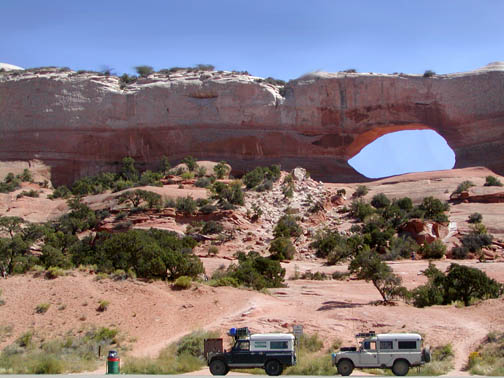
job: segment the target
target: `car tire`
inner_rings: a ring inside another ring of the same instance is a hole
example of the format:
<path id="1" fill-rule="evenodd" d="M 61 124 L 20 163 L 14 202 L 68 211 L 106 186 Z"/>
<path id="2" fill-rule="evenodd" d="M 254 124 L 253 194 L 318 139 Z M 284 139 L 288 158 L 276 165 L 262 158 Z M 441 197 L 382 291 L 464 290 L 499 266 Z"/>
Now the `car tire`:
<path id="1" fill-rule="evenodd" d="M 211 374 L 214 375 L 225 375 L 227 374 L 229 370 L 226 364 L 221 360 L 212 360 L 209 366 Z"/>
<path id="2" fill-rule="evenodd" d="M 427 347 L 423 349 L 422 354 L 422 358 L 424 362 L 429 363 L 431 360 L 431 354 L 430 349 L 431 348 Z"/>
<path id="3" fill-rule="evenodd" d="M 266 373 L 270 376 L 277 376 L 281 374 L 283 370 L 283 368 L 279 361 L 275 360 L 269 360 L 265 365 L 265 369 Z"/>
<path id="4" fill-rule="evenodd" d="M 393 365 L 392 370 L 395 376 L 406 376 L 409 370 L 409 363 L 405 360 L 401 360 L 403 359 L 399 360 L 396 360 Z"/>
<path id="5" fill-rule="evenodd" d="M 343 359 L 338 362 L 337 367 L 338 373 L 343 376 L 348 376 L 353 372 L 354 366 L 353 362 L 347 359 Z"/>

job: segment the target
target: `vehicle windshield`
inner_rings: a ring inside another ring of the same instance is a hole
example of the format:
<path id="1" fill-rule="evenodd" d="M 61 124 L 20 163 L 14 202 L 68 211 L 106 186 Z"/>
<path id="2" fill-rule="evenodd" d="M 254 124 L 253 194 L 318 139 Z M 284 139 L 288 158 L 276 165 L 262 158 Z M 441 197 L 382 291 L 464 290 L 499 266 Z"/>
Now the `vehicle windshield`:
<path id="1" fill-rule="evenodd" d="M 249 351 L 250 349 L 250 342 L 248 341 L 237 341 L 233 349 L 243 351 Z"/>

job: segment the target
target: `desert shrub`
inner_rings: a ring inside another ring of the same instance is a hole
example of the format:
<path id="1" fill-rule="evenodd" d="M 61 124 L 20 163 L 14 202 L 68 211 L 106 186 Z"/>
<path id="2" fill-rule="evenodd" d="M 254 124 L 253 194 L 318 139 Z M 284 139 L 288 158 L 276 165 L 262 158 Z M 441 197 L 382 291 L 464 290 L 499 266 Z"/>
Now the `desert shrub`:
<path id="1" fill-rule="evenodd" d="M 146 202 L 149 208 L 157 207 L 161 207 L 162 197 L 158 194 L 150 191 L 139 189 L 132 191 L 128 191 L 123 193 L 117 198 L 119 204 L 126 203 L 130 205 L 134 208 L 138 208 L 142 202 Z"/>
<path id="2" fill-rule="evenodd" d="M 55 279 L 59 277 L 65 276 L 67 274 L 64 270 L 59 267 L 52 266 L 50 267 L 49 267 L 45 274 L 45 277 L 48 279 Z"/>
<path id="3" fill-rule="evenodd" d="M 423 75 L 423 77 L 427 77 L 427 78 L 435 76 L 437 74 L 432 70 L 426 70 Z"/>
<path id="4" fill-rule="evenodd" d="M 459 184 L 454 192 L 455 193 L 461 193 L 468 190 L 470 187 L 474 187 L 476 185 L 472 182 L 467 180 Z"/>
<path id="5" fill-rule="evenodd" d="M 154 71 L 152 67 L 147 65 L 142 65 L 134 67 L 135 69 L 135 70 L 140 77 L 147 77 L 153 73 L 154 73 Z"/>
<path id="6" fill-rule="evenodd" d="M 301 227 L 297 224 L 296 218 L 290 215 L 283 215 L 278 221 L 273 231 L 274 238 L 285 237 L 297 237 L 301 235 L 302 231 Z"/>
<path id="7" fill-rule="evenodd" d="M 196 170 L 198 166 L 195 158 L 191 156 L 186 156 L 182 161 L 186 166 L 188 170 L 188 171 L 192 172 Z"/>
<path id="8" fill-rule="evenodd" d="M 196 203 L 192 197 L 190 196 L 186 196 L 188 197 L 178 197 L 176 200 L 176 207 L 177 211 L 183 212 L 184 214 L 191 215 L 195 212 L 197 207 Z"/>
<path id="9" fill-rule="evenodd" d="M 216 246 L 213 245 L 208 248 L 208 255 L 217 255 L 219 252 L 219 250 L 217 246 Z"/>
<path id="10" fill-rule="evenodd" d="M 238 265 L 233 264 L 228 267 L 227 275 L 235 279 L 239 284 L 259 290 L 266 288 L 281 287 L 285 276 L 285 269 L 283 269 L 278 261 L 261 256 L 256 252 L 249 252 L 248 255 L 243 252 L 238 252 L 236 256 L 238 260 Z"/>
<path id="11" fill-rule="evenodd" d="M 99 303 L 98 308 L 97 306 L 96 311 L 101 312 L 103 312 L 107 310 L 110 303 L 110 302 L 105 300 L 101 300 Z"/>
<path id="12" fill-rule="evenodd" d="M 201 177 L 196 180 L 195 185 L 196 187 L 207 188 L 212 184 L 212 182 L 210 178 L 205 177 Z"/>
<path id="13" fill-rule="evenodd" d="M 409 211 L 413 209 L 413 203 L 410 197 L 404 197 L 399 199 L 394 201 L 394 202 L 400 209 L 404 210 Z"/>
<path id="14" fill-rule="evenodd" d="M 481 223 L 483 218 L 483 216 L 479 213 L 475 212 L 475 213 L 470 214 L 468 218 L 468 222 L 471 223 Z"/>
<path id="15" fill-rule="evenodd" d="M 365 221 L 363 220 L 368 216 L 372 215 L 375 211 L 375 210 L 371 205 L 366 203 L 364 200 L 360 199 L 352 202 L 350 209 L 350 215 L 355 218 L 361 221 Z"/>
<path id="16" fill-rule="evenodd" d="M 189 289 L 192 285 L 192 281 L 191 277 L 185 276 L 180 276 L 175 280 L 174 285 L 173 285 L 175 289 L 186 290 L 184 289 Z"/>
<path id="17" fill-rule="evenodd" d="M 291 260 L 294 256 L 296 251 L 294 246 L 291 241 L 289 237 L 278 237 L 271 242 L 269 250 L 271 254 L 271 258 L 277 260 Z"/>
<path id="18" fill-rule="evenodd" d="M 438 222 L 448 222 L 448 217 L 443 212 L 450 210 L 449 204 L 441 201 L 431 196 L 432 197 L 427 197 L 423 199 L 422 203 L 417 207 L 424 213 L 424 217 Z"/>
<path id="19" fill-rule="evenodd" d="M 226 162 L 224 161 L 222 161 L 215 165 L 213 169 L 217 179 L 222 179 L 226 176 L 228 175 L 229 171 L 229 167 L 228 167 Z"/>
<path id="20" fill-rule="evenodd" d="M 467 247 L 463 246 L 458 246 L 453 248 L 452 247 L 451 254 L 452 258 L 455 259 L 465 259 L 467 256 L 469 252 L 469 250 Z"/>
<path id="21" fill-rule="evenodd" d="M 486 233 L 472 232 L 462 237 L 462 245 L 466 248 L 471 252 L 479 252 L 482 248 L 482 247 L 491 245 L 493 239 L 492 235 Z"/>
<path id="22" fill-rule="evenodd" d="M 96 216 L 96 213 L 85 204 L 81 202 L 80 198 L 66 200 L 71 211 L 59 218 L 60 229 L 66 233 L 74 234 L 96 227 L 99 221 Z"/>
<path id="23" fill-rule="evenodd" d="M 51 195 L 48 196 L 49 199 L 63 198 L 66 199 L 70 197 L 71 196 L 71 192 L 70 191 L 66 186 L 63 185 L 56 188 Z"/>
<path id="24" fill-rule="evenodd" d="M 332 273 L 331 278 L 337 280 L 344 280 L 348 278 L 350 274 L 348 273 L 350 272 L 344 272 L 336 271 Z"/>
<path id="25" fill-rule="evenodd" d="M 257 167 L 243 176 L 243 182 L 248 190 L 255 187 L 262 183 L 263 181 L 268 180 L 275 182 L 280 178 L 281 173 L 279 165 L 273 165 L 269 167 Z"/>
<path id="26" fill-rule="evenodd" d="M 386 252 L 383 256 L 383 260 L 396 260 L 402 258 L 411 258 L 412 254 L 417 252 L 420 247 L 415 240 L 410 237 L 393 237 L 390 239 L 390 243 L 388 247 L 386 247 Z"/>
<path id="27" fill-rule="evenodd" d="M 385 194 L 381 193 L 374 195 L 371 201 L 371 205 L 376 208 L 379 209 L 385 208 L 389 206 L 391 203 L 391 202 Z"/>
<path id="28" fill-rule="evenodd" d="M 239 281 L 236 278 L 228 276 L 223 276 L 225 277 L 221 277 L 213 279 L 209 281 L 209 285 L 215 287 L 224 286 L 235 287 L 239 287 L 240 285 Z"/>
<path id="29" fill-rule="evenodd" d="M 203 353 L 204 339 L 209 338 L 215 338 L 220 335 L 215 332 L 201 331 L 195 331 L 190 334 L 185 336 L 175 343 L 171 344 L 160 352 L 158 358 L 143 357 L 145 358 L 129 358 L 121 369 L 122 373 L 131 374 L 180 374 L 201 369 L 204 364 Z"/>
<path id="30" fill-rule="evenodd" d="M 324 345 L 323 341 L 317 333 L 312 334 L 308 334 L 304 333 L 298 340 L 300 352 L 308 352 L 312 353 L 320 351 L 323 347 Z"/>
<path id="31" fill-rule="evenodd" d="M 223 225 L 221 223 L 211 220 L 207 222 L 206 222 L 203 227 L 202 229 L 202 233 L 206 235 L 213 234 L 217 234 L 223 231 L 224 229 Z"/>
<path id="32" fill-rule="evenodd" d="M 302 274 L 301 274 L 299 278 L 309 280 L 313 280 L 320 281 L 329 279 L 329 277 L 327 274 L 318 271 L 316 272 L 307 271 Z"/>
<path id="33" fill-rule="evenodd" d="M 184 180 L 192 180 L 194 177 L 194 172 L 186 171 L 185 171 L 179 176 Z"/>
<path id="34" fill-rule="evenodd" d="M 395 275 L 391 268 L 387 264 L 383 262 L 379 255 L 365 246 L 355 256 L 350 263 L 348 268 L 351 273 L 355 274 L 358 279 L 363 279 L 367 282 L 372 282 L 382 297 L 384 302 L 388 302 L 394 298 L 398 297 L 405 296 L 407 291 L 402 285 L 401 287 L 402 280 L 399 276 Z"/>
<path id="35" fill-rule="evenodd" d="M 0 183 L 0 193 L 8 193 L 16 190 L 20 188 L 21 180 L 20 178 L 15 176 L 12 172 L 9 172 L 4 179 L 4 181 Z"/>
<path id="36" fill-rule="evenodd" d="M 502 295 L 504 291 L 503 286 L 494 280 L 489 278 L 485 273 L 478 269 L 452 263 L 449 267 L 446 273 L 440 272 L 433 264 L 429 264 L 429 268 L 424 271 L 424 275 L 428 276 L 428 282 L 424 285 L 418 287 L 412 291 L 413 304 L 417 307 L 422 307 L 440 304 L 448 304 L 458 301 L 462 301 L 468 307 L 473 299 L 479 299 L 496 298 Z"/>
<path id="37" fill-rule="evenodd" d="M 40 303 L 42 304 L 38 304 L 35 308 L 35 312 L 39 314 L 43 314 L 47 312 L 50 306 L 50 303 Z"/>
<path id="38" fill-rule="evenodd" d="M 207 204 L 200 207 L 199 211 L 204 214 L 210 214 L 216 211 L 217 209 L 217 207 L 215 205 Z"/>
<path id="39" fill-rule="evenodd" d="M 471 374 L 483 376 L 504 376 L 504 357 L 503 353 L 504 347 L 504 334 L 501 332 L 490 332 L 483 343 L 477 348 L 477 351 L 471 353 L 468 360 L 468 365 Z"/>
<path id="40" fill-rule="evenodd" d="M 356 189 L 354 193 L 353 192 L 353 196 L 358 198 L 361 197 L 365 196 L 369 191 L 368 187 L 364 185 L 359 185 Z"/>
<path id="41" fill-rule="evenodd" d="M 255 187 L 255 190 L 258 192 L 262 192 L 271 190 L 273 187 L 273 181 L 271 180 L 264 180 L 263 182 Z M 284 193 L 283 193 L 284 195 L 286 194 Z"/>
<path id="42" fill-rule="evenodd" d="M 285 371 L 284 375 L 294 375 L 298 376 L 307 375 L 313 375 L 330 376 L 338 374 L 337 372 L 337 368 L 332 364 L 330 355 L 326 353 L 322 355 L 318 353 L 300 352 L 298 356 L 298 363 L 294 366 L 288 367 Z"/>
<path id="43" fill-rule="evenodd" d="M 502 182 L 497 178 L 493 176 L 488 176 L 486 177 L 486 181 L 484 185 L 485 186 L 503 186 Z"/>
<path id="44" fill-rule="evenodd" d="M 189 237 L 180 238 L 174 233 L 161 230 L 152 229 L 148 230 L 130 230 L 122 233 L 106 234 L 98 234 L 95 238 L 87 237 L 72 246 L 71 251 L 73 263 L 77 266 L 81 264 L 85 265 L 96 264 L 99 272 L 112 272 L 118 269 L 126 271 L 133 270 L 138 277 L 145 278 L 164 278 L 172 280 L 184 275 L 195 277 L 204 271 L 203 266 L 199 258 L 191 253 L 192 248 L 197 244 L 195 240 Z"/>
<path id="45" fill-rule="evenodd" d="M 142 186 L 148 186 L 148 185 L 161 187 L 162 185 L 161 181 L 160 181 L 163 176 L 162 174 L 157 172 L 153 172 L 149 170 L 145 170 L 141 175 L 138 184 Z"/>
<path id="46" fill-rule="evenodd" d="M 32 197 L 34 198 L 39 197 L 39 192 L 35 190 L 32 189 L 28 191 L 23 191 L 16 196 L 17 199 L 22 198 L 26 196 L 28 197 Z"/>
<path id="47" fill-rule="evenodd" d="M 223 207 L 226 203 L 232 205 L 237 205 L 241 206 L 244 205 L 244 196 L 241 183 L 240 181 L 235 181 L 229 185 L 221 182 L 215 182 L 211 189 L 214 194 L 213 198 L 217 200 L 220 206 Z"/>
<path id="48" fill-rule="evenodd" d="M 446 251 L 446 246 L 441 240 L 437 239 L 430 243 L 426 243 L 422 245 L 419 249 L 419 253 L 422 254 L 423 259 L 439 259 L 443 257 L 445 255 Z"/>

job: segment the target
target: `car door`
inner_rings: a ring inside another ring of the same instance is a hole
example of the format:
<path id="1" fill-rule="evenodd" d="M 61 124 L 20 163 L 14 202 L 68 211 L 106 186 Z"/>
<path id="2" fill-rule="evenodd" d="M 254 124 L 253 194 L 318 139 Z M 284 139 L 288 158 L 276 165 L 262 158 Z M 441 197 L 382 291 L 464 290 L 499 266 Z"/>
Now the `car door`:
<path id="1" fill-rule="evenodd" d="M 376 348 L 376 341 L 365 341 L 362 343 L 362 347 L 359 354 L 359 367 L 375 367 L 379 366 L 378 355 Z"/>
<path id="2" fill-rule="evenodd" d="M 233 347 L 231 351 L 231 363 L 234 365 L 243 365 L 251 363 L 250 346 L 250 340 L 238 340 Z"/>

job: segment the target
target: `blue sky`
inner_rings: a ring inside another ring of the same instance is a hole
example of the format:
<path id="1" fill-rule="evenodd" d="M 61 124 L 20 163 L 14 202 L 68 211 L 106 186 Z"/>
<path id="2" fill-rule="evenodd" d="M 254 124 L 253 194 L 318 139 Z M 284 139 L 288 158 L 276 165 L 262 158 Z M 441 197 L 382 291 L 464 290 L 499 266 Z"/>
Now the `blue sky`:
<path id="1" fill-rule="evenodd" d="M 428 68 L 440 73 L 468 71 L 498 60 L 504 60 L 504 0 L 393 1 L 283 0 L 247 0 L 121 1 L 17 0 L 2 2 L 0 29 L 0 61 L 26 68 L 53 65 L 81 69 L 100 70 L 104 65 L 113 68 L 116 73 L 133 73 L 136 65 L 148 64 L 158 69 L 199 64 L 212 64 L 223 70 L 246 70 L 255 75 L 288 80 L 314 70 L 335 71 L 354 68 L 362 72 L 391 72 L 422 73 Z M 408 132 L 394 134 L 398 140 L 391 145 L 408 144 L 423 151 L 432 150 L 431 137 L 408 140 Z M 390 158 L 388 162 L 391 166 L 403 167 L 406 156 Z M 376 177 L 385 175 L 376 166 L 371 174 Z M 442 162 L 447 159 L 442 156 L 435 158 Z"/>

